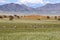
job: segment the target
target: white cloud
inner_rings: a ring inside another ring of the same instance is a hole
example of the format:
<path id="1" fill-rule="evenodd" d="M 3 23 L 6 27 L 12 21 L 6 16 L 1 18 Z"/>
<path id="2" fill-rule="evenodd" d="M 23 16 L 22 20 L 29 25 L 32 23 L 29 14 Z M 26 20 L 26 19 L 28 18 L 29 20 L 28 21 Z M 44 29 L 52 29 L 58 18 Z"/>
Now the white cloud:
<path id="1" fill-rule="evenodd" d="M 43 0 L 18 0 L 17 4 L 18 3 L 22 4 L 33 3 L 34 4 L 43 3 Z"/>
<path id="2" fill-rule="evenodd" d="M 11 3 L 5 0 L 0 0 L 0 4 L 4 4 Z"/>
<path id="3" fill-rule="evenodd" d="M 5 3 L 7 1 L 3 0 L 0 0 L 0 3 Z"/>

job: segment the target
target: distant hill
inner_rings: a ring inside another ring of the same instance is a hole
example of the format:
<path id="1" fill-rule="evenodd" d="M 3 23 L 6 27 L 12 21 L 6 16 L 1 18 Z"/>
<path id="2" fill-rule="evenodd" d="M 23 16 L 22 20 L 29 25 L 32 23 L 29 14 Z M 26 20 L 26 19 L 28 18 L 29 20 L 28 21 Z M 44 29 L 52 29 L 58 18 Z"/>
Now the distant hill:
<path id="1" fill-rule="evenodd" d="M 0 5 L 0 11 L 7 12 L 30 12 L 28 13 L 33 12 L 34 12 L 38 14 L 54 14 L 52 15 L 56 14 L 60 15 L 60 3 L 52 4 L 47 4 L 41 7 L 36 8 L 32 8 L 23 4 L 19 4 L 9 3 L 11 4 Z"/>
<path id="2" fill-rule="evenodd" d="M 47 4 L 41 7 L 36 8 L 36 10 L 41 11 L 39 12 L 50 13 L 60 13 L 60 3 L 55 3 L 57 4 Z"/>
<path id="3" fill-rule="evenodd" d="M 34 9 L 23 4 L 19 5 L 19 4 L 10 3 L 10 4 L 1 5 L 0 7 L 0 11 L 4 11 L 11 12 L 23 12 L 27 11 L 28 12 L 33 10 Z"/>

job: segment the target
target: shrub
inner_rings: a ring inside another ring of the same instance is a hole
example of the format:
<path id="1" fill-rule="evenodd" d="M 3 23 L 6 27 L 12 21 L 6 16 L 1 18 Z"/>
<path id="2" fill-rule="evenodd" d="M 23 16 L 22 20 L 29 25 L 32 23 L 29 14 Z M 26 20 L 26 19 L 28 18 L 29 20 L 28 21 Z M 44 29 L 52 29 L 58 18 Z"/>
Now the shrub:
<path id="1" fill-rule="evenodd" d="M 36 19 L 39 20 L 41 19 Z"/>
<path id="2" fill-rule="evenodd" d="M 13 20 L 14 17 L 13 16 L 9 16 L 9 20 Z"/>
<path id="3" fill-rule="evenodd" d="M 18 19 L 21 17 L 17 16 Z"/>
<path id="4" fill-rule="evenodd" d="M 57 16 L 55 16 L 55 19 L 57 19 Z"/>
<path id="5" fill-rule="evenodd" d="M 57 19 L 60 20 L 60 18 Z"/>
<path id="6" fill-rule="evenodd" d="M 1 19 L 4 17 L 0 16 L 0 20 Z"/>
<path id="7" fill-rule="evenodd" d="M 5 18 L 7 18 L 7 16 L 5 15 L 2 16 Z"/>
<path id="8" fill-rule="evenodd" d="M 49 15 L 48 17 L 47 15 L 47 19 L 50 19 Z"/>

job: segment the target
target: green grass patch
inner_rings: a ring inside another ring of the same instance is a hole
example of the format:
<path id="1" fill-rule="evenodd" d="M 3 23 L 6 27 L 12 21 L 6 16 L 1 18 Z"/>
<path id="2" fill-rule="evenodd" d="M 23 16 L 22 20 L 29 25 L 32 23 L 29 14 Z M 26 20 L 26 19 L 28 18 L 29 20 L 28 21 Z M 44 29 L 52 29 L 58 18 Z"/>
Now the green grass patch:
<path id="1" fill-rule="evenodd" d="M 2 21 L 0 18 L 0 40 L 60 40 L 60 21 L 54 20 L 19 20 L 21 19 L 17 20 L 11 20 L 13 21 L 5 20 L 3 19 Z"/>

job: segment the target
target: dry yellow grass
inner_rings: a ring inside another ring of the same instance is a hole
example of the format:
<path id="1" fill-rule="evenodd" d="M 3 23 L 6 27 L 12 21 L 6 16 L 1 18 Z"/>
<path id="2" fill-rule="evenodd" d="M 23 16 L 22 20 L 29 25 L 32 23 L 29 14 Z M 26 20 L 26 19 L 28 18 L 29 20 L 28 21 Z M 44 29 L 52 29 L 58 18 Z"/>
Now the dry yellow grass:
<path id="1" fill-rule="evenodd" d="M 29 19 L 45 19 L 46 17 L 47 16 L 35 15 L 27 15 L 29 16 L 24 16 L 20 18 Z"/>

